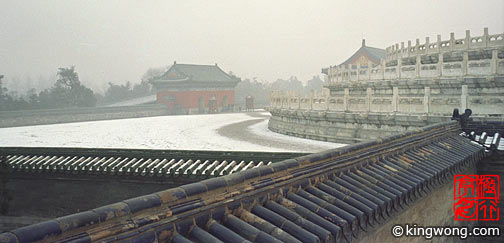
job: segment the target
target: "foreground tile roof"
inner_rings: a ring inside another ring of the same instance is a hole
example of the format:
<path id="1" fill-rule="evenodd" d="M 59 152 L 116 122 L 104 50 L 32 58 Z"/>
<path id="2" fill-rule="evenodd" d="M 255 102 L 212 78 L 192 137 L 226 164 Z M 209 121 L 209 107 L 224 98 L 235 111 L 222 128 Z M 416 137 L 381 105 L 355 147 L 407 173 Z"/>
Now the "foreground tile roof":
<path id="1" fill-rule="evenodd" d="M 435 187 L 449 180 L 454 174 L 475 163 L 485 156 L 484 147 L 460 135 L 460 126 L 455 120 L 384 138 L 287 160 L 217 178 L 213 178 L 106 206 L 88 211 L 13 230 L 0 235 L 0 241 L 10 242 L 45 241 L 76 241 L 80 242 L 101 241 L 106 242 L 124 240 L 135 242 L 169 241 L 176 242 L 206 241 L 243 242 L 253 241 L 264 242 L 334 242 L 350 241 L 372 226 L 383 224 L 393 212 L 400 211 L 417 199 L 426 195 Z"/>

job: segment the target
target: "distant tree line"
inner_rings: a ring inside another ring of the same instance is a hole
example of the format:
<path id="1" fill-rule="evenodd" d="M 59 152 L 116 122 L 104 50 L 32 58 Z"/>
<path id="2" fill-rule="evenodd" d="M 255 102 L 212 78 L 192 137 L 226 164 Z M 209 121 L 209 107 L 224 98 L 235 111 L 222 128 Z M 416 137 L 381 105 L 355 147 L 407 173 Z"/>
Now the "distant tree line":
<path id="1" fill-rule="evenodd" d="M 58 68 L 56 79 L 51 87 L 45 89 L 39 92 L 34 88 L 24 87 L 24 90 L 28 90 L 25 95 L 19 95 L 14 91 L 10 91 L 2 83 L 4 76 L 0 75 L 0 111 L 19 110 L 72 108 L 102 106 L 134 98 L 141 97 L 153 94 L 151 82 L 160 76 L 166 71 L 167 67 L 155 68 L 148 69 L 141 79 L 140 83 L 134 84 L 128 81 L 124 84 L 116 84 L 109 82 L 107 88 L 103 94 L 97 93 L 92 90 L 81 83 L 79 76 L 74 67 Z M 250 79 L 246 78 L 239 82 L 235 88 L 235 103 L 237 108 L 245 106 L 245 97 L 249 95 L 254 97 L 255 107 L 268 106 L 270 91 L 275 90 L 287 90 L 299 91 L 306 95 L 310 93 L 310 90 L 320 90 L 323 86 L 323 80 L 318 76 L 314 76 L 304 84 L 294 76 L 287 79 L 278 79 L 271 83 L 263 81 L 259 81 L 255 78 Z M 230 75 L 235 76 L 231 71 Z"/>
<path id="2" fill-rule="evenodd" d="M 87 107 L 92 107 L 96 105 L 96 99 L 92 90 L 81 84 L 78 75 L 73 66 L 68 68 L 59 68 L 57 74 L 57 79 L 53 86 L 38 93 L 33 89 L 29 91 L 26 97 L 20 97 L 9 94 L 7 88 L 3 87 L 2 81 L 3 75 L 0 79 L 0 110 L 4 111 L 11 110 L 45 109 L 64 108 Z"/>
<path id="3" fill-rule="evenodd" d="M 129 99 L 148 95 L 152 93 L 152 86 L 150 82 L 163 73 L 166 68 L 151 68 L 144 74 L 140 83 L 132 85 L 129 81 L 124 84 L 116 84 L 109 82 L 106 90 L 103 95 L 95 92 L 81 83 L 78 74 L 73 66 L 66 68 L 59 68 L 57 72 L 57 79 L 52 86 L 37 93 L 35 88 L 29 88 L 25 95 L 20 95 L 15 91 L 9 91 L 3 83 L 4 76 L 0 74 L 0 111 L 24 110 L 43 109 L 74 108 L 85 107 L 93 107 L 97 105 L 104 105 Z"/>

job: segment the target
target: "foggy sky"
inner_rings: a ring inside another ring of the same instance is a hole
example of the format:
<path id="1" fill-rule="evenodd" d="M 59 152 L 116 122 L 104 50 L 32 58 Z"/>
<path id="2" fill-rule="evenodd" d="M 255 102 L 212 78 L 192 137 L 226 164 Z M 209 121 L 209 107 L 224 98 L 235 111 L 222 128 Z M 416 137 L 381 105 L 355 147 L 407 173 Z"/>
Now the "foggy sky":
<path id="1" fill-rule="evenodd" d="M 443 40 L 448 39 L 450 32 L 455 32 L 456 38 L 465 37 L 465 30 L 470 29 L 472 35 L 482 35 L 484 27 L 489 27 L 490 34 L 504 33 L 504 0 L 466 1 L 457 0 L 379 1 L 295 1 L 291 0 L 251 1 L 218 0 L 162 1 L 115 1 L 25 0 L 19 1 L 2 0 L 0 6 L 0 73 L 7 77 L 33 77 L 54 75 L 58 67 L 75 66 L 83 82 L 89 84 L 92 88 L 105 87 L 107 82 L 122 83 L 126 81 L 137 82 L 149 67 L 169 66 L 175 60 L 179 63 L 210 64 L 218 63 L 225 71 L 232 71 L 239 77 L 271 81 L 296 75 L 302 81 L 320 74 L 320 68 L 341 63 L 360 47 L 363 36 L 368 46 L 384 48 L 393 44 L 420 38 L 423 44 L 427 35 L 434 41 L 439 33 Z"/>

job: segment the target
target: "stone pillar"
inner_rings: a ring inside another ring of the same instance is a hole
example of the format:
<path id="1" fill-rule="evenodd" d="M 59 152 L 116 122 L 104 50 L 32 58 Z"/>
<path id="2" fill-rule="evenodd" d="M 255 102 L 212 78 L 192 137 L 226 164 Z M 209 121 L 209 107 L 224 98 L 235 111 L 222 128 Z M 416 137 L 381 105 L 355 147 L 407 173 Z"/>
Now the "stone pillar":
<path id="1" fill-rule="evenodd" d="M 398 87 L 393 87 L 393 93 L 392 102 L 393 112 L 397 112 L 398 110 Z"/>
<path id="2" fill-rule="evenodd" d="M 407 54 L 408 57 L 412 56 L 411 47 L 412 47 L 411 42 L 411 40 L 408 40 L 408 51 L 407 49 L 408 56 Z"/>
<path id="3" fill-rule="evenodd" d="M 455 46 L 455 39 L 454 32 L 451 32 L 450 35 L 450 50 L 453 50 L 454 44 Z"/>
<path id="4" fill-rule="evenodd" d="M 492 50 L 491 67 L 491 74 L 497 74 L 498 60 L 497 56 L 498 54 L 498 50 Z"/>
<path id="5" fill-rule="evenodd" d="M 415 55 L 418 55 L 420 52 L 420 48 L 419 50 L 420 46 L 420 39 L 417 38 L 416 40 L 415 51 Z"/>
<path id="6" fill-rule="evenodd" d="M 345 88 L 344 91 L 344 111 L 347 112 L 349 111 L 349 88 Z"/>
<path id="7" fill-rule="evenodd" d="M 424 107 L 424 111 L 425 113 L 429 113 L 429 103 L 430 91 L 430 87 L 424 87 L 425 91 L 424 89 L 424 99 L 423 103 Z"/>
<path id="8" fill-rule="evenodd" d="M 470 37 L 471 39 L 470 34 L 470 30 L 466 30 L 466 32 L 465 43 L 464 43 L 466 48 L 464 49 L 469 49 L 470 47 L 470 41 L 471 41 Z"/>
<path id="9" fill-rule="evenodd" d="M 468 90 L 468 86 L 466 85 L 462 85 L 461 100 L 461 113 L 462 113 L 468 108 L 467 106 Z"/>
<path id="10" fill-rule="evenodd" d="M 441 77 L 443 74 L 442 69 L 443 71 L 443 63 L 444 65 L 443 57 L 443 53 L 439 53 L 438 56 L 438 75 Z"/>
<path id="11" fill-rule="evenodd" d="M 429 37 L 426 37 L 425 48 L 425 54 L 428 54 L 429 53 L 430 39 Z"/>
<path id="12" fill-rule="evenodd" d="M 464 51 L 463 54 L 462 71 L 462 73 L 464 76 L 468 74 L 468 51 Z"/>
<path id="13" fill-rule="evenodd" d="M 417 55 L 416 58 L 415 71 L 415 75 L 416 77 L 420 77 L 420 72 L 421 60 L 421 56 L 419 55 Z"/>
<path id="14" fill-rule="evenodd" d="M 366 110 L 367 112 L 371 112 L 371 106 L 372 94 L 372 90 L 369 86 L 366 90 L 367 95 Z"/>
<path id="15" fill-rule="evenodd" d="M 489 37 L 488 33 L 488 29 L 486 26 L 484 29 L 484 33 L 482 39 L 483 39 L 483 43 L 484 47 L 487 47 L 488 45 Z"/>
<path id="16" fill-rule="evenodd" d="M 442 42 L 441 37 L 441 35 L 437 35 L 437 50 L 436 48 L 437 52 L 441 52 L 441 40 Z"/>

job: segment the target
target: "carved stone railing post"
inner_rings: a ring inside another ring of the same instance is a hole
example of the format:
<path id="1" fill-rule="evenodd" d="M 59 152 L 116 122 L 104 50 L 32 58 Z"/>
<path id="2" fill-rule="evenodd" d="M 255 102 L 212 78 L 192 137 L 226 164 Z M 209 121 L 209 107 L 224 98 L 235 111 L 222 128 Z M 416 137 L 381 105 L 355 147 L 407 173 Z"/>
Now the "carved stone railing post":
<path id="1" fill-rule="evenodd" d="M 438 56 L 438 66 L 437 64 L 438 71 L 438 75 L 441 77 L 443 74 L 443 63 L 444 65 L 443 53 L 439 53 Z"/>
<path id="2" fill-rule="evenodd" d="M 421 56 L 419 55 L 417 55 L 416 58 L 415 71 L 415 75 L 416 77 L 420 77 L 420 72 L 421 60 Z"/>
<path id="3" fill-rule="evenodd" d="M 461 112 L 464 112 L 467 107 L 468 90 L 468 85 L 462 85 L 461 100 Z"/>
<path id="4" fill-rule="evenodd" d="M 407 51 L 408 55 L 406 56 L 410 57 L 412 55 L 411 51 L 412 45 L 411 44 L 411 40 L 408 40 L 408 47 L 407 45 L 408 50 Z"/>
<path id="5" fill-rule="evenodd" d="M 428 37 L 424 38 L 426 39 L 425 42 L 425 54 L 429 54 L 430 38 Z"/>
<path id="6" fill-rule="evenodd" d="M 345 88 L 344 91 L 344 111 L 347 112 L 349 111 L 349 88 Z"/>
<path id="7" fill-rule="evenodd" d="M 430 87 L 424 87 L 424 99 L 423 103 L 424 107 L 424 111 L 425 113 L 429 113 L 429 103 L 430 91 Z"/>
<path id="8" fill-rule="evenodd" d="M 405 56 L 404 54 L 405 48 L 404 42 L 401 42 L 401 58 Z"/>
<path id="9" fill-rule="evenodd" d="M 468 53 L 469 52 L 465 51 L 463 53 L 462 73 L 463 76 L 464 74 L 464 76 L 468 74 Z"/>
<path id="10" fill-rule="evenodd" d="M 471 38 L 470 35 L 470 30 L 466 30 L 466 32 L 465 43 L 464 43 L 466 48 L 464 49 L 469 49 L 470 47 Z"/>
<path id="11" fill-rule="evenodd" d="M 416 40 L 415 51 L 415 55 L 419 55 L 420 49 L 420 39 L 417 38 Z"/>
<path id="12" fill-rule="evenodd" d="M 393 93 L 392 102 L 393 112 L 397 112 L 398 110 L 398 87 L 393 87 Z"/>
<path id="13" fill-rule="evenodd" d="M 451 32 L 450 35 L 450 40 L 449 44 L 450 42 L 449 48 L 450 46 L 450 51 L 453 50 L 453 49 L 455 45 L 455 36 L 454 32 Z"/>
<path id="14" fill-rule="evenodd" d="M 482 37 L 483 41 L 484 48 L 485 47 L 489 46 L 488 45 L 489 38 L 488 29 L 486 26 L 484 29 L 483 39 Z"/>
<path id="15" fill-rule="evenodd" d="M 441 52 L 441 35 L 437 35 L 437 39 L 436 46 L 437 46 L 436 50 L 438 53 Z"/>

